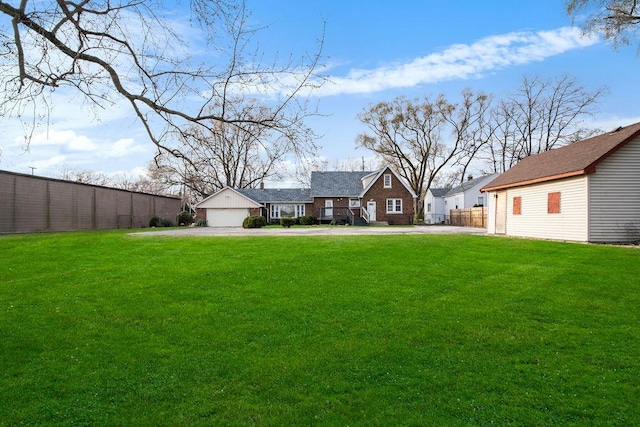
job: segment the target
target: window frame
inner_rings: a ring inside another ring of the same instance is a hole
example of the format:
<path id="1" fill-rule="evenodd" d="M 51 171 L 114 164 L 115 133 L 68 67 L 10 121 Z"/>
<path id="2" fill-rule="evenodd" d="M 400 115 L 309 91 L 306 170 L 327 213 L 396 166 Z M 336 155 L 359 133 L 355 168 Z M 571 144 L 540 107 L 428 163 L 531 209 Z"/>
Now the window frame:
<path id="1" fill-rule="evenodd" d="M 391 174 L 384 174 L 383 177 L 383 188 L 392 188 L 392 179 Z"/>
<path id="2" fill-rule="evenodd" d="M 281 214 L 281 206 L 293 207 L 293 218 L 298 218 L 305 215 L 305 204 L 285 203 L 272 203 L 270 206 L 270 218 L 279 219 L 283 217 Z"/>
<path id="3" fill-rule="evenodd" d="M 389 214 L 402 214 L 403 212 L 403 202 L 402 198 L 387 198 L 385 203 L 386 209 L 386 213 Z M 391 206 L 392 210 L 388 210 Z"/>

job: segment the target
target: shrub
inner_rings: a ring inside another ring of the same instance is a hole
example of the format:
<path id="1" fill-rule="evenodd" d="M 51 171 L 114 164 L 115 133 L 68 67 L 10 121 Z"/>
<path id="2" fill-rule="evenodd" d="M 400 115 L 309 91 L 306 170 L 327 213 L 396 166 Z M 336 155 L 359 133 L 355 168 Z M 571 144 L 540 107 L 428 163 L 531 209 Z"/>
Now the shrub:
<path id="1" fill-rule="evenodd" d="M 344 225 L 346 224 L 344 220 L 340 219 L 336 219 L 334 218 L 330 223 L 330 225 L 334 225 L 332 226 L 339 225 Z"/>
<path id="2" fill-rule="evenodd" d="M 296 224 L 296 219 L 289 217 L 284 217 L 280 219 L 280 224 L 284 227 L 290 228 L 291 226 Z"/>
<path id="3" fill-rule="evenodd" d="M 189 225 L 193 222 L 193 218 L 192 214 L 186 211 L 183 211 L 179 214 L 178 219 L 178 224 L 181 225 Z"/>
<path id="4" fill-rule="evenodd" d="M 206 227 L 207 225 L 207 220 L 205 219 L 198 219 L 195 224 L 195 226 L 200 227 Z"/>
<path id="5" fill-rule="evenodd" d="M 253 216 L 249 216 L 244 219 L 243 224 L 242 223 L 243 228 L 260 228 L 264 227 L 267 223 L 266 218 L 262 216 L 255 215 Z"/>
<path id="6" fill-rule="evenodd" d="M 162 227 L 171 227 L 175 226 L 174 222 L 171 219 L 163 218 L 160 221 L 159 226 Z"/>
<path id="7" fill-rule="evenodd" d="M 299 219 L 299 223 L 302 225 L 313 225 L 317 224 L 317 220 L 314 216 L 308 215 L 304 215 L 306 216 L 301 216 Z"/>
<path id="8" fill-rule="evenodd" d="M 156 227 L 160 226 L 160 224 L 161 218 L 155 216 L 151 218 L 149 222 L 149 227 Z"/>

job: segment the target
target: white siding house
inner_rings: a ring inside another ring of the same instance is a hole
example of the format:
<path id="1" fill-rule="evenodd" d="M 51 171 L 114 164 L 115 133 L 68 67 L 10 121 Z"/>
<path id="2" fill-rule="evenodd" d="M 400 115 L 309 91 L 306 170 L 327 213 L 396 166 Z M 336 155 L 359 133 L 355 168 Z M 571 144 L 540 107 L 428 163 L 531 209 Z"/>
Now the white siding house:
<path id="1" fill-rule="evenodd" d="M 577 142 L 564 147 L 526 158 L 484 187 L 488 197 L 488 234 L 502 234 L 512 236 L 591 242 L 627 242 L 640 240 L 640 123 Z"/>
<path id="2" fill-rule="evenodd" d="M 433 224 L 448 223 L 451 209 L 465 209 L 477 206 L 486 206 L 486 195 L 480 191 L 483 186 L 495 178 L 498 174 L 493 174 L 474 179 L 470 178 L 459 186 L 450 189 L 444 188 L 432 188 L 428 189 L 425 197 L 424 207 L 425 219 L 426 224 Z"/>
<path id="3" fill-rule="evenodd" d="M 477 206 L 486 206 L 486 195 L 480 191 L 484 185 L 496 178 L 499 174 L 493 174 L 473 179 L 469 179 L 459 186 L 453 188 L 447 192 L 444 198 L 445 209 L 448 216 L 450 209 L 465 209 Z"/>
<path id="4" fill-rule="evenodd" d="M 196 209 L 204 209 L 206 212 L 207 225 L 211 227 L 237 227 L 242 226 L 243 221 L 250 213 L 250 208 L 259 208 L 262 206 L 253 200 L 243 195 L 233 188 L 226 187 L 206 198 L 196 205 Z"/>
<path id="5" fill-rule="evenodd" d="M 447 222 L 448 218 L 448 213 L 445 213 L 444 195 L 450 190 L 445 188 L 429 188 L 426 193 L 424 209 L 424 219 L 426 224 L 441 224 Z"/>

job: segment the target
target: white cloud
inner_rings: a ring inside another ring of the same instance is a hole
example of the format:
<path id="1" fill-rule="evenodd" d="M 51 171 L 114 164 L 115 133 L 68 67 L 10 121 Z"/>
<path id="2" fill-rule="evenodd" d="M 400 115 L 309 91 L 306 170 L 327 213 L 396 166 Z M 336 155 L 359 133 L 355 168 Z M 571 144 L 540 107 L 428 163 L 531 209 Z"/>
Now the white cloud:
<path id="1" fill-rule="evenodd" d="M 134 139 L 130 138 L 123 138 L 125 139 L 120 139 L 110 146 L 111 147 L 107 150 L 106 157 L 109 158 L 120 158 L 130 156 L 136 153 L 143 153 L 148 151 L 148 144 L 145 146 L 136 144 Z"/>
<path id="2" fill-rule="evenodd" d="M 34 173 L 38 175 L 38 170 L 45 171 L 51 170 L 51 169 L 62 165 L 66 162 L 67 157 L 63 155 L 58 155 L 45 159 L 27 162 L 18 165 L 19 170 L 26 170 L 31 168 L 35 169 Z"/>
<path id="3" fill-rule="evenodd" d="M 78 151 L 82 152 L 93 151 L 97 149 L 98 145 L 91 141 L 91 139 L 83 135 L 77 135 L 74 131 L 70 130 L 59 131 L 54 129 L 49 129 L 50 130 L 34 135 L 29 144 L 33 147 L 58 146 L 70 151 Z"/>
<path id="4" fill-rule="evenodd" d="M 500 69 L 544 60 L 571 50 L 587 47 L 599 42 L 598 38 L 584 36 L 579 29 L 571 27 L 563 27 L 555 30 L 534 32 L 515 32 L 506 34 L 489 36 L 470 44 L 455 44 L 439 52 L 432 53 L 405 63 L 396 63 L 373 69 L 352 69 L 344 76 L 329 76 L 329 81 L 312 94 L 319 96 L 370 93 L 390 89 L 405 88 L 447 81 L 477 78 Z M 288 82 L 292 88 L 294 82 Z"/>

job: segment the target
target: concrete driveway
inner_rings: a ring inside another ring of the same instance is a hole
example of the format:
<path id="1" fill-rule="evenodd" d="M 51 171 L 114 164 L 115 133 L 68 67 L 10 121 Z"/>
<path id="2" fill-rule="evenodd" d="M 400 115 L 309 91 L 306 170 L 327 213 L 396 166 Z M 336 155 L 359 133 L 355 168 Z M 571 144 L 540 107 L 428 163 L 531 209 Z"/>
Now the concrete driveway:
<path id="1" fill-rule="evenodd" d="M 315 236 L 332 235 L 336 236 L 357 235 L 380 235 L 403 234 L 476 234 L 481 235 L 486 234 L 486 229 L 480 228 L 449 226 L 445 225 L 434 225 L 430 226 L 334 226 L 294 227 L 288 228 L 280 227 L 274 228 L 246 229 L 239 227 L 218 228 L 214 227 L 188 227 L 167 230 L 159 229 L 133 233 L 130 235 L 155 236 L 159 235 L 179 237 L 184 236 Z"/>

